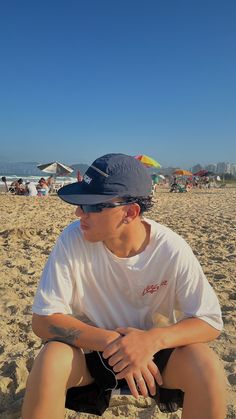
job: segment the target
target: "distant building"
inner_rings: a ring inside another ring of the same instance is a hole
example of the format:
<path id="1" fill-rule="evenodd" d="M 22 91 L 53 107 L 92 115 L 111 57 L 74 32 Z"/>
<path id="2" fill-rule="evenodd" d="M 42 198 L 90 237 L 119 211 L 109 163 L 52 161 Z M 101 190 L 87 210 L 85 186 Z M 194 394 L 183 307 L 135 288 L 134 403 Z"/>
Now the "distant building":
<path id="1" fill-rule="evenodd" d="M 231 169 L 230 167 L 231 172 L 230 173 L 234 176 L 236 176 L 236 164 L 231 164 Z"/>
<path id="2" fill-rule="evenodd" d="M 218 163 L 217 164 L 217 173 L 220 174 L 224 174 L 229 173 L 230 175 L 230 163 L 226 162 L 220 162 Z"/>
<path id="3" fill-rule="evenodd" d="M 216 173 L 217 169 L 217 165 L 215 164 L 207 164 L 209 165 L 205 166 L 205 169 L 209 171 L 210 172 Z"/>

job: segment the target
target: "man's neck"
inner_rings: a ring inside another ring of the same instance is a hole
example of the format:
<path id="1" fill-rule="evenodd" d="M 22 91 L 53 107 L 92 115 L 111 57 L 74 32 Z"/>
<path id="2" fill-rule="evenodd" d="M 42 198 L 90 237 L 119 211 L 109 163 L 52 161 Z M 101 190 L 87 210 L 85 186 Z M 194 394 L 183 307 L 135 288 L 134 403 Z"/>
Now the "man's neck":
<path id="1" fill-rule="evenodd" d="M 107 248 L 114 254 L 118 257 L 122 258 L 126 258 L 134 256 L 144 251 L 150 240 L 150 226 L 144 220 L 140 220 L 137 224 L 133 222 L 126 226 L 124 230 L 119 237 L 108 240 L 104 243 Z"/>

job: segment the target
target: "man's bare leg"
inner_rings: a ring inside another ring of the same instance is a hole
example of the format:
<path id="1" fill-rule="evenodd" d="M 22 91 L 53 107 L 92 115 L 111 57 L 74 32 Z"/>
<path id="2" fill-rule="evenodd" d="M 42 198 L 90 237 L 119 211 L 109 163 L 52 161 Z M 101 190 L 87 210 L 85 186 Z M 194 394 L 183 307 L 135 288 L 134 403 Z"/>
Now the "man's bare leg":
<path id="1" fill-rule="evenodd" d="M 185 392 L 183 411 L 182 415 L 182 419 L 225 419 L 226 415 L 226 381 L 223 368 L 214 352 L 206 344 L 195 344 L 175 349 L 171 356 L 163 374 L 163 383 L 164 387 L 173 388 L 179 388 Z"/>
<path id="2" fill-rule="evenodd" d="M 22 419 L 63 419 L 65 412 L 65 404 L 66 390 L 71 387 L 79 385 L 85 385 L 90 384 L 93 380 L 87 369 L 84 355 L 81 350 L 60 342 L 51 342 L 46 344 L 39 354 L 35 361 L 27 382 L 26 390 L 22 412 Z"/>

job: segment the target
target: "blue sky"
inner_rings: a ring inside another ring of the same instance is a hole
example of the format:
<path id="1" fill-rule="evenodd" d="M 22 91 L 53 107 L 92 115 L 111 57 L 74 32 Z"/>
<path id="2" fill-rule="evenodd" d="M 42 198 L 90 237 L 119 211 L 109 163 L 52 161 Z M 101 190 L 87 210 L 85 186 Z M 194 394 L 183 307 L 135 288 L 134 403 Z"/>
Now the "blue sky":
<path id="1" fill-rule="evenodd" d="M 39 0 L 33 1 L 5 0 L 0 3 L 0 121 L 1 161 L 33 161 L 44 162 L 58 160 L 67 164 L 92 162 L 96 157 L 111 152 L 121 152 L 133 155 L 140 154 L 150 155 L 163 165 L 189 167 L 196 163 L 204 164 L 225 161 L 236 163 L 236 53 L 236 4 L 235 0 L 83 0 Z"/>

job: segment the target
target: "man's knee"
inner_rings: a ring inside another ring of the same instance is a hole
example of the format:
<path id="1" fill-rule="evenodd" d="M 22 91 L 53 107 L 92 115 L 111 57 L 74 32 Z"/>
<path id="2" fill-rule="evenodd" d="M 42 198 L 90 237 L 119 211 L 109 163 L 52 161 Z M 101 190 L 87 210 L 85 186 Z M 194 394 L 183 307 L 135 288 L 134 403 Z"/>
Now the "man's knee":
<path id="1" fill-rule="evenodd" d="M 211 385 L 222 383 L 222 388 L 225 384 L 223 368 L 214 351 L 205 344 L 200 343 L 198 344 L 186 345 L 186 346 L 174 349 L 163 375 L 164 383 L 172 388 L 178 384 L 178 388 L 186 392 L 188 388 Z"/>
<path id="2" fill-rule="evenodd" d="M 207 378 L 211 376 L 212 377 L 218 374 L 220 369 L 220 363 L 216 355 L 213 350 L 206 345 L 200 343 L 186 346 L 180 349 L 183 353 L 182 357 L 186 360 L 187 366 L 191 371 L 193 375 L 197 377 L 200 375 Z"/>
<path id="3" fill-rule="evenodd" d="M 83 351 L 79 348 L 74 347 L 62 342 L 52 341 L 46 344 L 39 355 L 35 362 L 38 365 L 37 370 L 42 369 L 46 371 L 47 376 L 53 378 L 53 380 L 57 379 L 64 383 L 67 389 L 71 387 L 90 384 L 93 380 L 87 368 L 85 356 Z"/>
<path id="4" fill-rule="evenodd" d="M 82 351 L 61 342 L 52 341 L 49 342 L 42 348 L 34 362 L 32 372 L 31 370 L 31 375 L 36 375 L 44 380 L 49 384 L 51 380 L 54 382 L 54 386 L 58 379 L 58 381 L 65 384 L 67 387 L 67 382 L 71 375 L 73 370 L 74 366 L 81 363 L 83 359 Z"/>
<path id="5" fill-rule="evenodd" d="M 51 371 L 63 369 L 70 366 L 73 358 L 73 348 L 70 346 L 60 342 L 53 341 L 46 343 L 44 347 L 42 348 L 35 361 L 35 364 L 42 364 L 43 367 L 51 370 Z"/>

